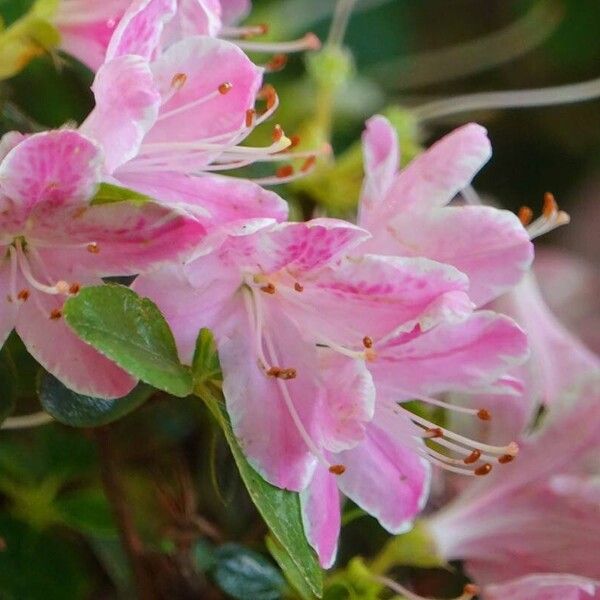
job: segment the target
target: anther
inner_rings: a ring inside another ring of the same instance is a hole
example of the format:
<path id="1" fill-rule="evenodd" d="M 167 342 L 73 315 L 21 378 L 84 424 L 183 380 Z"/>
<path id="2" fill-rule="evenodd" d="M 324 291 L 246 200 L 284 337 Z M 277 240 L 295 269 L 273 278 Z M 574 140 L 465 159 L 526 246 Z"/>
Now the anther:
<path id="1" fill-rule="evenodd" d="M 275 124 L 272 134 L 272 138 L 273 142 L 277 142 L 280 141 L 284 134 L 283 130 L 279 124 L 277 124 L 276 126 Z"/>
<path id="2" fill-rule="evenodd" d="M 506 455 L 503 455 L 498 458 L 498 462 L 501 464 L 506 464 L 512 462 L 514 459 L 514 455 L 508 454 L 504 454 Z"/>
<path id="3" fill-rule="evenodd" d="M 475 475 L 479 476 L 483 476 L 488 474 L 490 473 L 492 469 L 492 465 L 490 463 L 486 463 L 474 470 Z"/>
<path id="4" fill-rule="evenodd" d="M 483 408 L 478 410 L 477 415 L 478 418 L 483 421 L 487 421 L 491 420 L 492 417 L 490 412 L 486 409 L 483 409 Z"/>
<path id="5" fill-rule="evenodd" d="M 329 468 L 329 472 L 331 473 L 339 476 L 345 473 L 346 469 L 345 465 L 339 464 L 334 464 L 336 465 L 331 465 Z"/>
<path id="6" fill-rule="evenodd" d="M 232 89 L 234 85 L 230 82 L 224 82 L 218 86 L 218 90 L 221 95 L 225 95 L 229 93 Z"/>
<path id="7" fill-rule="evenodd" d="M 470 583 L 464 586 L 463 591 L 463 600 L 470 600 L 474 597 L 480 594 L 480 590 L 478 586 L 474 584 Z"/>
<path id="8" fill-rule="evenodd" d="M 277 54 L 273 56 L 271 60 L 266 63 L 266 69 L 271 72 L 276 72 L 282 70 L 288 62 L 288 56 L 282 53 L 281 54 Z"/>
<path id="9" fill-rule="evenodd" d="M 315 165 L 316 161 L 316 156 L 312 155 L 307 158 L 306 159 L 300 168 L 301 172 L 306 172 L 308 171 Z"/>
<path id="10" fill-rule="evenodd" d="M 277 99 L 277 93 L 274 87 L 269 84 L 265 84 L 261 89 L 258 94 L 258 98 L 266 100 L 267 109 L 269 110 L 275 106 Z"/>
<path id="11" fill-rule="evenodd" d="M 24 290 L 19 291 L 17 295 L 17 299 L 24 301 L 27 301 L 30 295 L 30 292 L 26 289 L 22 289 Z"/>
<path id="12" fill-rule="evenodd" d="M 250 39 L 254 37 L 259 36 L 266 35 L 269 30 L 269 25 L 265 23 L 261 23 L 263 24 L 253 25 L 249 27 L 247 32 L 242 36 L 245 39 Z"/>
<path id="13" fill-rule="evenodd" d="M 478 450 L 473 450 L 467 457 L 462 460 L 466 464 L 472 464 L 477 462 L 481 456 L 481 452 Z"/>
<path id="14" fill-rule="evenodd" d="M 274 366 L 269 368 L 266 372 L 267 375 L 271 377 L 279 377 L 279 373 L 280 374 L 282 369 L 279 367 Z"/>
<path id="15" fill-rule="evenodd" d="M 179 89 L 186 83 L 187 79 L 187 75 L 184 73 L 176 73 L 173 77 L 171 81 L 171 86 L 174 88 Z"/>
<path id="16" fill-rule="evenodd" d="M 269 283 L 266 285 L 261 287 L 260 290 L 266 293 L 271 294 L 275 294 L 276 290 L 276 289 L 274 285 L 275 284 Z"/>
<path id="17" fill-rule="evenodd" d="M 373 340 L 369 336 L 365 336 L 362 341 L 363 345 L 365 348 L 370 349 L 373 347 Z"/>
<path id="18" fill-rule="evenodd" d="M 246 127 L 251 128 L 254 124 L 254 120 L 256 115 L 256 111 L 253 109 L 248 109 L 245 114 L 245 123 Z"/>
<path id="19" fill-rule="evenodd" d="M 276 169 L 276 177 L 282 179 L 282 178 L 286 178 L 292 176 L 294 173 L 294 169 L 292 165 L 283 165 Z"/>
<path id="20" fill-rule="evenodd" d="M 301 140 L 300 136 L 296 134 L 294 134 L 289 138 L 290 140 L 290 144 L 287 149 L 288 150 L 289 150 L 296 147 L 300 144 Z"/>
<path id="21" fill-rule="evenodd" d="M 100 249 L 97 243 L 93 242 L 87 245 L 87 251 L 93 254 L 98 254 L 100 251 Z"/>
<path id="22" fill-rule="evenodd" d="M 518 212 L 518 217 L 524 227 L 528 226 L 532 222 L 533 218 L 533 212 L 531 208 L 527 206 L 522 206 Z"/>
<path id="23" fill-rule="evenodd" d="M 425 437 L 430 438 L 436 438 L 443 437 L 443 433 L 442 429 L 438 427 L 433 427 L 435 428 L 427 428 L 425 431 Z"/>
<path id="24" fill-rule="evenodd" d="M 295 281 L 294 287 L 295 291 L 300 292 L 301 292 L 305 289 L 304 288 L 300 283 L 296 282 Z"/>
<path id="25" fill-rule="evenodd" d="M 53 320 L 57 320 L 61 318 L 62 316 L 62 312 L 60 309 L 56 309 L 56 308 L 52 310 L 50 314 L 50 319 Z"/>
<path id="26" fill-rule="evenodd" d="M 73 283 L 69 288 L 69 294 L 74 295 L 75 295 L 79 292 L 81 288 L 80 284 L 76 283 Z"/>
<path id="27" fill-rule="evenodd" d="M 558 205 L 553 194 L 549 192 L 545 192 L 543 200 L 543 207 L 542 211 L 544 216 L 548 218 L 549 217 L 558 212 Z"/>
<path id="28" fill-rule="evenodd" d="M 287 369 L 282 369 L 278 376 L 278 378 L 285 380 L 289 380 L 294 379 L 297 377 L 297 373 L 296 369 L 292 368 L 285 368 Z"/>

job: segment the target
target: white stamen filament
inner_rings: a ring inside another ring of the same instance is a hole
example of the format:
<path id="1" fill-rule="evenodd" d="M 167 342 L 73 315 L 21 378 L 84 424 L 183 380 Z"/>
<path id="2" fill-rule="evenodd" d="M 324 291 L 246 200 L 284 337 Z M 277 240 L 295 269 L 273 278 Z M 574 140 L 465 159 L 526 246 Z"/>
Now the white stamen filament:
<path id="1" fill-rule="evenodd" d="M 472 111 L 502 109 L 535 107 L 550 106 L 588 101 L 600 98 L 600 77 L 589 81 L 561 86 L 533 89 L 485 92 L 454 97 L 431 102 L 412 109 L 414 116 L 422 122 L 447 116 Z"/>
<path id="2" fill-rule="evenodd" d="M 570 222 L 570 216 L 565 212 L 561 210 L 554 211 L 550 214 L 541 216 L 530 224 L 526 229 L 529 235 L 530 239 L 536 238 Z"/>
<path id="3" fill-rule="evenodd" d="M 477 476 L 474 469 L 469 469 L 465 464 L 462 467 L 456 466 L 452 463 L 447 462 L 447 459 L 441 455 L 432 453 L 430 449 L 423 450 L 417 453 L 428 461 L 444 470 L 466 476 Z"/>
<path id="4" fill-rule="evenodd" d="M 479 409 L 474 409 L 455 405 L 432 397 L 422 396 L 403 390 L 402 392 L 413 397 L 414 399 L 436 406 L 457 412 L 459 412 L 472 415 L 477 416 Z"/>
<path id="5" fill-rule="evenodd" d="M 204 96 L 182 105 L 169 111 L 158 114 L 157 122 L 180 114 L 186 111 L 201 105 L 217 97 L 222 96 L 221 92 L 217 89 Z M 166 98 L 171 99 L 174 95 L 170 95 Z M 163 102 L 163 106 L 168 99 Z"/>
<path id="6" fill-rule="evenodd" d="M 378 575 L 372 575 L 372 578 L 379 583 L 387 587 L 394 592 L 401 595 L 408 600 L 435 600 L 433 599 L 429 599 L 419 595 L 411 591 L 395 581 L 387 577 Z M 467 586 L 466 585 L 462 595 L 453 600 L 472 600 L 479 592 L 471 585 Z"/>
<path id="7" fill-rule="evenodd" d="M 352 12 L 357 0 L 338 0 L 335 7 L 335 11 L 329 31 L 327 41 L 327 46 L 341 46 L 343 42 L 344 36 L 348 26 Z"/>
<path id="8" fill-rule="evenodd" d="M 297 180 L 306 176 L 315 170 L 317 164 L 313 163 L 307 168 L 298 170 L 287 176 L 273 176 L 261 178 L 255 178 L 250 180 L 262 186 L 271 185 L 276 185 L 286 183 Z"/>
<path id="9" fill-rule="evenodd" d="M 245 51 L 271 53 L 290 53 L 301 52 L 309 50 L 318 50 L 320 47 L 320 42 L 316 36 L 312 33 L 308 33 L 301 38 L 286 42 L 256 42 L 244 40 L 234 40 L 235 44 Z"/>
<path id="10" fill-rule="evenodd" d="M 29 284 L 34 288 L 44 293 L 52 295 L 64 294 L 68 294 L 69 284 L 63 281 L 58 281 L 55 285 L 51 286 L 46 285 L 38 281 L 34 276 L 31 270 L 31 268 L 23 250 L 21 241 L 18 238 L 15 243 L 16 249 L 16 254 L 21 272 Z"/>
<path id="11" fill-rule="evenodd" d="M 52 416 L 45 412 L 42 411 L 28 415 L 9 417 L 0 425 L 0 429 L 10 430 L 30 428 L 40 426 L 51 422 L 54 420 Z"/>
<path id="12" fill-rule="evenodd" d="M 15 248 L 11 245 L 9 246 L 10 266 L 10 284 L 9 289 L 12 302 L 17 302 L 17 287 L 18 261 Z"/>
<path id="13" fill-rule="evenodd" d="M 219 37 L 224 38 L 236 38 L 248 36 L 257 36 L 266 34 L 266 27 L 263 25 L 248 25 L 250 26 L 234 27 L 222 27 L 219 33 Z"/>

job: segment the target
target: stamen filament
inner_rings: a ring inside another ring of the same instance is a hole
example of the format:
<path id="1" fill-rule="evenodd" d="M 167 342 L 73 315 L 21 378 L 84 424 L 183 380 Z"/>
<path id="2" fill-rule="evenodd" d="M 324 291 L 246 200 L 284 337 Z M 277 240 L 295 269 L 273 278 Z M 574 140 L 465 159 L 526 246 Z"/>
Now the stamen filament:
<path id="1" fill-rule="evenodd" d="M 158 122 L 177 115 L 181 113 L 201 105 L 224 94 L 217 89 L 206 95 L 191 102 L 182 105 L 169 111 L 159 114 L 157 121 Z M 172 93 L 163 100 L 163 105 L 172 98 L 174 94 Z M 176 87 L 174 91 L 178 91 Z"/>
<path id="2" fill-rule="evenodd" d="M 286 54 L 290 53 L 301 52 L 309 50 L 317 50 L 321 47 L 321 43 L 317 36 L 313 33 L 307 33 L 301 38 L 286 42 L 255 42 L 244 40 L 236 40 L 233 42 L 243 50 L 253 52 L 278 53 L 282 53 Z"/>
<path id="3" fill-rule="evenodd" d="M 34 288 L 44 293 L 52 295 L 64 294 L 68 291 L 69 285 L 65 282 L 59 281 L 53 286 L 46 285 L 40 282 L 35 278 L 22 248 L 21 240 L 16 240 L 16 254 L 21 272 L 29 284 Z"/>

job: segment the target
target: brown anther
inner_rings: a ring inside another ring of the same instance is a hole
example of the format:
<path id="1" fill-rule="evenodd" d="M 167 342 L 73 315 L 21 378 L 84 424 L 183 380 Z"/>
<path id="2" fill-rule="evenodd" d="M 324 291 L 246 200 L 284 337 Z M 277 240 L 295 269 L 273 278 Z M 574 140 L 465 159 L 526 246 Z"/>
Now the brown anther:
<path id="1" fill-rule="evenodd" d="M 289 138 L 290 140 L 290 144 L 287 149 L 288 150 L 289 150 L 296 147 L 300 144 L 301 140 L 300 136 L 296 134 L 294 134 Z"/>
<path id="2" fill-rule="evenodd" d="M 230 82 L 224 82 L 218 86 L 218 91 L 221 95 L 225 95 L 231 91 L 234 85 Z"/>
<path id="3" fill-rule="evenodd" d="M 425 433 L 427 438 L 436 438 L 443 437 L 443 433 L 442 429 L 438 427 L 433 427 L 435 428 L 426 428 Z"/>
<path id="4" fill-rule="evenodd" d="M 100 251 L 100 249 L 97 243 L 93 242 L 87 245 L 87 251 L 93 254 L 98 254 Z"/>
<path id="5" fill-rule="evenodd" d="M 367 336 L 365 336 L 362 341 L 364 347 L 368 349 L 372 348 L 373 346 L 373 341 L 371 337 Z"/>
<path id="6" fill-rule="evenodd" d="M 62 312 L 60 309 L 56 309 L 56 308 L 52 310 L 50 314 L 50 319 L 53 320 L 57 320 L 61 318 L 62 316 Z"/>
<path id="7" fill-rule="evenodd" d="M 477 415 L 478 418 L 483 421 L 490 421 L 492 417 L 490 412 L 486 409 L 483 408 L 478 410 Z"/>
<path id="8" fill-rule="evenodd" d="M 527 206 L 522 206 L 518 212 L 518 217 L 524 227 L 528 226 L 532 222 L 533 218 L 533 212 L 531 208 Z"/>
<path id="9" fill-rule="evenodd" d="M 266 293 L 271 294 L 275 294 L 276 290 L 276 289 L 274 285 L 275 284 L 269 283 L 266 285 L 261 287 L 260 290 Z"/>
<path id="10" fill-rule="evenodd" d="M 475 584 L 469 583 L 464 586 L 463 590 L 463 594 L 466 594 L 474 596 L 479 595 L 480 591 L 479 587 Z"/>
<path id="11" fill-rule="evenodd" d="M 287 368 L 281 370 L 278 376 L 278 378 L 285 380 L 289 380 L 294 379 L 297 377 L 297 373 L 296 369 L 292 368 Z"/>
<path id="12" fill-rule="evenodd" d="M 301 292 L 305 289 L 304 288 L 300 283 L 296 282 L 295 281 L 294 287 L 295 291 L 300 292 Z"/>
<path id="13" fill-rule="evenodd" d="M 273 142 L 277 142 L 280 141 L 284 134 L 282 127 L 278 124 L 274 126 L 272 134 L 272 138 Z"/>
<path id="14" fill-rule="evenodd" d="M 339 476 L 340 475 L 344 474 L 346 470 L 345 466 L 341 464 L 334 464 L 336 465 L 331 465 L 328 470 L 331 473 Z"/>
<path id="15" fill-rule="evenodd" d="M 276 367 L 274 366 L 269 368 L 266 372 L 267 375 L 273 377 L 279 377 L 280 374 L 282 370 L 280 367 Z"/>
<path id="16" fill-rule="evenodd" d="M 488 474 L 490 473 L 492 469 L 492 465 L 490 463 L 486 463 L 474 470 L 475 475 L 479 476 L 483 476 Z"/>
<path id="17" fill-rule="evenodd" d="M 248 109 L 245 114 L 245 126 L 249 128 L 253 126 L 256 113 L 257 112 L 253 109 Z"/>
<path id="18" fill-rule="evenodd" d="M 283 165 L 276 169 L 276 177 L 282 179 L 282 178 L 286 178 L 292 176 L 294 173 L 294 169 L 292 165 Z"/>
<path id="19" fill-rule="evenodd" d="M 179 89 L 186 83 L 187 79 L 187 75 L 184 73 L 176 73 L 173 77 L 171 81 L 171 87 Z"/>
<path id="20" fill-rule="evenodd" d="M 514 460 L 514 456 L 510 454 L 507 454 L 503 455 L 498 458 L 498 462 L 501 464 L 506 464 L 511 462 Z"/>
<path id="21" fill-rule="evenodd" d="M 481 456 L 481 452 L 478 450 L 473 450 L 467 457 L 462 460 L 466 464 L 472 464 L 477 462 Z"/>
<path id="22" fill-rule="evenodd" d="M 69 290 L 69 294 L 74 295 L 75 295 L 79 292 L 81 288 L 80 284 L 76 283 L 74 283 L 70 286 Z"/>
<path id="23" fill-rule="evenodd" d="M 277 98 L 277 93 L 274 87 L 269 84 L 265 84 L 261 89 L 258 94 L 258 98 L 266 100 L 267 109 L 270 110 L 276 104 Z"/>
<path id="24" fill-rule="evenodd" d="M 306 159 L 300 168 L 301 172 L 306 172 L 310 170 L 315 165 L 316 161 L 316 156 L 312 155 L 306 158 Z"/>
<path id="25" fill-rule="evenodd" d="M 30 294 L 30 292 L 26 289 L 22 289 L 24 290 L 19 291 L 17 295 L 17 299 L 24 301 L 25 301 L 29 298 Z"/>
<path id="26" fill-rule="evenodd" d="M 268 71 L 274 72 L 282 70 L 288 62 L 288 56 L 285 54 L 275 54 L 271 60 L 267 62 L 266 67 Z"/>
<path id="27" fill-rule="evenodd" d="M 553 194 L 549 192 L 545 192 L 543 200 L 543 207 L 542 211 L 544 217 L 549 217 L 558 212 L 558 205 Z"/>
<path id="28" fill-rule="evenodd" d="M 269 25 L 265 23 L 250 26 L 251 31 L 250 31 L 243 36 L 244 39 L 249 39 L 258 36 L 266 35 L 269 30 Z"/>

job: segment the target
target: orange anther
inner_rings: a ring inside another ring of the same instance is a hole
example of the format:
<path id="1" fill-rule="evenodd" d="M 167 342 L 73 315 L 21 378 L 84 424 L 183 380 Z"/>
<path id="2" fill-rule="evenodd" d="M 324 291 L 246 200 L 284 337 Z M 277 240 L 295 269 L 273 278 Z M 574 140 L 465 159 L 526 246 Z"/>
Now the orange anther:
<path id="1" fill-rule="evenodd" d="M 341 464 L 334 464 L 336 465 L 331 465 L 329 468 L 329 472 L 338 476 L 344 474 L 346 470 L 345 466 Z"/>
<path id="2" fill-rule="evenodd" d="M 474 471 L 475 475 L 479 476 L 483 476 L 488 474 L 490 473 L 492 469 L 492 465 L 489 463 L 485 463 L 485 464 L 479 467 Z"/>
<path id="3" fill-rule="evenodd" d="M 218 90 L 221 95 L 225 95 L 231 91 L 234 85 L 230 82 L 224 82 L 218 86 Z"/>

